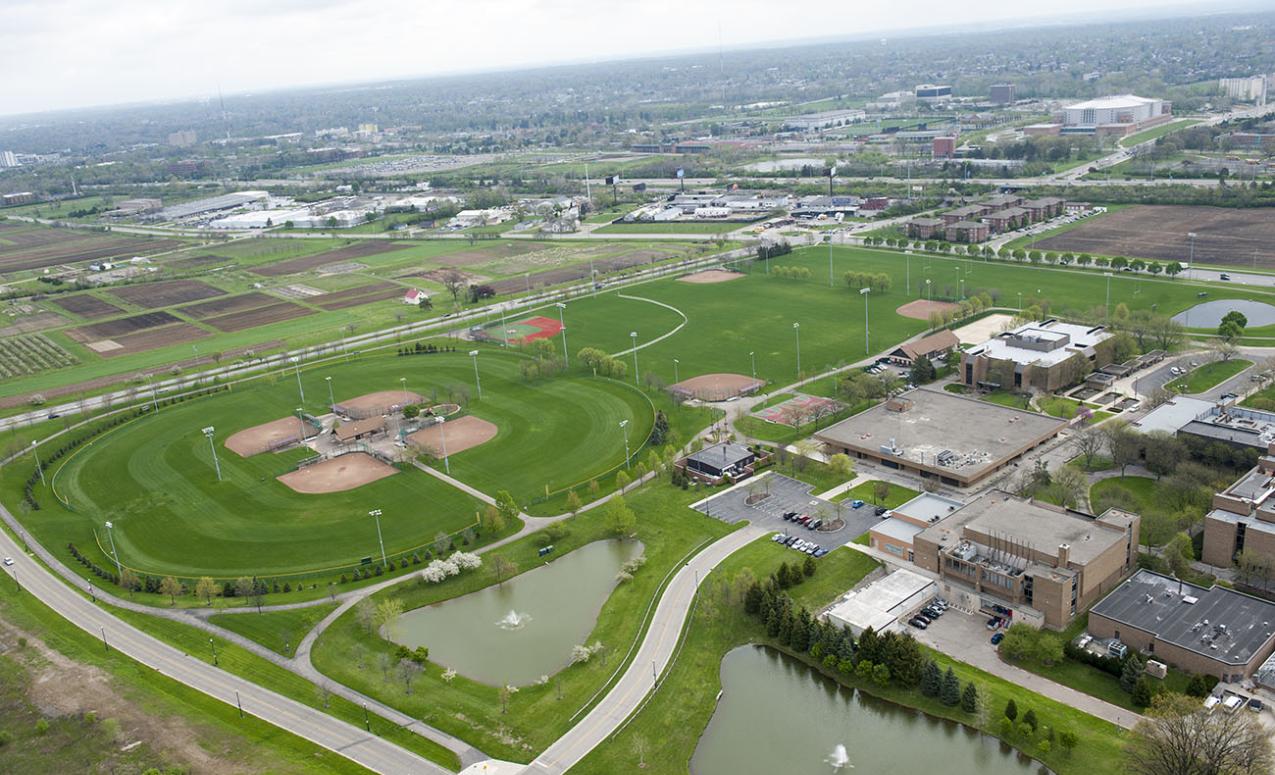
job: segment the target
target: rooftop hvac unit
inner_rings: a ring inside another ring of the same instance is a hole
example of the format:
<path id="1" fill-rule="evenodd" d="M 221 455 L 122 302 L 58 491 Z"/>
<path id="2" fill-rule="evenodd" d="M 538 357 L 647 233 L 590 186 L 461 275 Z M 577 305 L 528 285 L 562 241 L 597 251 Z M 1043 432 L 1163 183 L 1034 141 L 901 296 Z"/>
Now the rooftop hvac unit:
<path id="1" fill-rule="evenodd" d="M 950 450 L 945 449 L 939 452 L 936 457 L 937 463 L 941 466 L 952 466 L 957 460 L 957 455 Z"/>

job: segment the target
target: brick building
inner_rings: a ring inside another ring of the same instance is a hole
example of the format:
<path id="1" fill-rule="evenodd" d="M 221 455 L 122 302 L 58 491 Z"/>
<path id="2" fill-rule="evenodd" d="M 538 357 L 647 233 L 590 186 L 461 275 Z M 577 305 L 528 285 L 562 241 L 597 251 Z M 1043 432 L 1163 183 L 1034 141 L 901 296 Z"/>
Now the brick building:
<path id="1" fill-rule="evenodd" d="M 914 218 L 908 222 L 908 234 L 910 238 L 924 240 L 943 235 L 944 221 L 938 218 Z"/>
<path id="2" fill-rule="evenodd" d="M 1212 509 L 1205 517 L 1202 559 L 1205 563 L 1228 568 L 1242 551 L 1275 558 L 1275 456 L 1275 444 L 1271 444 L 1256 466 L 1224 491 L 1213 496 Z"/>
<path id="3" fill-rule="evenodd" d="M 1065 323 L 1053 319 L 1035 323 L 1029 323 L 1000 334 L 962 353 L 960 376 L 965 385 L 990 389 L 1025 390 L 1031 388 L 1045 392 L 1052 392 L 1079 382 L 1092 371 L 1113 362 L 1113 337 L 1104 327 Z"/>
<path id="4" fill-rule="evenodd" d="M 959 221 L 947 226 L 944 231 L 945 238 L 948 242 L 965 243 L 977 243 L 986 241 L 990 235 L 990 230 L 988 224 L 971 221 Z"/>

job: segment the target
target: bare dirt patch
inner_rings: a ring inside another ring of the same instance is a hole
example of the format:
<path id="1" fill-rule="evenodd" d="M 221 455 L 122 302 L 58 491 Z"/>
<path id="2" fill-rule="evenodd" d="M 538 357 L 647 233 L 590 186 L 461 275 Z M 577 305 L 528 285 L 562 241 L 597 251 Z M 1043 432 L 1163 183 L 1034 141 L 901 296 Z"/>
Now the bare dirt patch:
<path id="1" fill-rule="evenodd" d="M 181 308 L 182 314 L 201 320 L 206 318 L 254 309 L 276 303 L 280 300 L 265 293 L 255 292 L 221 298 L 189 305 Z"/>
<path id="2" fill-rule="evenodd" d="M 904 304 L 896 308 L 896 313 L 907 318 L 928 321 L 930 314 L 937 312 L 941 314 L 946 311 L 959 309 L 959 305 L 948 302 L 918 299 Z"/>
<path id="3" fill-rule="evenodd" d="M 446 445 L 446 451 L 449 455 L 459 453 L 487 442 L 497 435 L 497 425 L 472 415 L 468 415 L 439 425 L 435 424 L 411 434 L 406 439 L 414 446 L 436 457 L 442 456 L 444 438 Z"/>
<path id="4" fill-rule="evenodd" d="M 89 294 L 78 294 L 50 299 L 51 303 L 74 314 L 90 319 L 94 318 L 105 317 L 123 312 L 122 308 Z"/>
<path id="5" fill-rule="evenodd" d="M 279 481 L 298 493 L 307 494 L 320 494 L 347 491 L 396 474 L 398 470 L 365 453 L 356 452 L 346 454 L 304 467 L 277 477 Z"/>
<path id="6" fill-rule="evenodd" d="M 718 401 L 736 396 L 750 394 L 764 385 L 763 381 L 742 374 L 724 373 L 714 373 L 693 377 L 671 385 L 670 389 L 701 400 Z"/>
<path id="7" fill-rule="evenodd" d="M 350 399 L 340 401 L 333 407 L 334 411 L 354 419 L 360 419 L 385 414 L 409 404 L 418 404 L 424 401 L 423 397 L 415 392 L 398 390 L 388 390 L 366 394 Z"/>
<path id="8" fill-rule="evenodd" d="M 1065 232 L 1037 241 L 1036 247 L 1043 250 L 1130 257 L 1187 263 L 1191 252 L 1190 233 L 1196 233 L 1194 256 L 1197 262 L 1221 265 L 1252 266 L 1255 260 L 1260 267 L 1275 268 L 1275 220 L 1264 208 L 1227 208 L 1198 206 L 1136 205 L 1088 219 Z"/>
<path id="9" fill-rule="evenodd" d="M 733 280 L 741 279 L 744 275 L 736 272 L 714 269 L 710 269 L 686 275 L 677 279 L 680 282 L 695 284 L 712 284 L 732 281 Z"/>
<path id="10" fill-rule="evenodd" d="M 113 349 L 109 352 L 101 352 L 103 356 L 110 357 L 155 349 L 162 347 L 194 341 L 209 336 L 207 332 L 187 323 L 178 324 L 140 331 L 136 333 L 108 338 L 119 345 L 119 349 Z"/>
<path id="11" fill-rule="evenodd" d="M 440 256 L 438 260 L 441 264 L 451 267 L 462 267 L 483 264 L 504 259 L 515 258 L 529 253 L 536 252 L 549 248 L 549 244 L 540 244 L 532 242 L 524 241 L 520 242 L 502 242 L 498 244 L 465 250 Z"/>
<path id="12" fill-rule="evenodd" d="M 153 309 L 225 295 L 224 291 L 197 280 L 173 280 L 163 282 L 139 284 L 115 288 L 110 291 L 111 295 L 146 309 Z"/>
<path id="13" fill-rule="evenodd" d="M 117 337 L 181 322 L 179 318 L 167 312 L 151 312 L 133 316 L 79 327 L 68 330 L 68 335 L 80 342 Z"/>
<path id="14" fill-rule="evenodd" d="M 313 310 L 287 301 L 279 301 L 269 305 L 234 313 L 208 318 L 203 322 L 223 332 L 234 332 L 315 314 Z"/>
<path id="15" fill-rule="evenodd" d="M 13 319 L 13 323 L 0 329 L 0 338 L 19 334 L 45 331 L 49 329 L 58 327 L 67 322 L 65 318 L 53 312 L 41 311 L 32 314 L 17 315 Z"/>
<path id="16" fill-rule="evenodd" d="M 358 258 L 401 249 L 409 246 L 383 240 L 367 240 L 332 251 L 291 259 L 276 263 L 249 269 L 253 273 L 264 276 L 279 276 L 298 273 L 319 267 Z"/>
<path id="17" fill-rule="evenodd" d="M 290 416 L 239 431 L 228 437 L 222 445 L 244 458 L 280 449 L 293 443 L 298 443 L 302 438 L 317 435 L 317 429 L 294 416 Z"/>
<path id="18" fill-rule="evenodd" d="M 385 300 L 401 296 L 405 293 L 406 289 L 395 284 L 382 282 L 350 288 L 345 290 L 321 294 L 312 297 L 307 301 L 325 310 L 330 311 L 354 307 L 373 302 Z"/>

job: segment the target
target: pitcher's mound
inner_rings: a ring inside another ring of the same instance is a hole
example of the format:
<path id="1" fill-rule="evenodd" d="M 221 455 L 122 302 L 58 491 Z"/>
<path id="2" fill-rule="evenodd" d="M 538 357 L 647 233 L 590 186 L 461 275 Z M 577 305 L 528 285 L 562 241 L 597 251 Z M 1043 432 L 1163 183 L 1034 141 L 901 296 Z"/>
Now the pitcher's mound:
<path id="1" fill-rule="evenodd" d="M 307 494 L 323 494 L 350 490 L 395 474 L 398 470 L 365 453 L 358 452 L 343 455 L 310 465 L 277 477 L 279 481 L 298 493 Z"/>
<path id="2" fill-rule="evenodd" d="M 896 313 L 906 318 L 928 321 L 931 313 L 936 312 L 942 313 L 948 310 L 959 310 L 959 305 L 953 303 L 938 301 L 931 301 L 919 299 L 903 304 L 896 309 Z"/>
<path id="3" fill-rule="evenodd" d="M 745 375 L 728 373 L 715 373 L 693 377 L 671 385 L 670 389 L 681 393 L 686 396 L 692 397 L 707 401 L 718 401 L 737 396 L 751 394 L 764 385 L 763 381 Z"/>
<path id="4" fill-rule="evenodd" d="M 714 269 L 710 269 L 686 275 L 677 279 L 681 282 L 696 284 L 710 284 L 726 282 L 734 280 L 741 279 L 744 275 L 739 273 Z"/>
<path id="5" fill-rule="evenodd" d="M 468 415 L 440 425 L 434 424 L 408 435 L 407 440 L 416 447 L 436 457 L 442 457 L 444 439 L 446 446 L 446 451 L 450 456 L 485 443 L 497 435 L 497 425 L 472 415 Z"/>
<path id="6" fill-rule="evenodd" d="M 317 429 L 294 416 L 290 416 L 267 423 L 251 427 L 234 433 L 225 440 L 224 446 L 243 457 L 247 457 L 266 452 L 277 450 L 295 443 L 300 443 L 303 439 L 317 434 Z"/>

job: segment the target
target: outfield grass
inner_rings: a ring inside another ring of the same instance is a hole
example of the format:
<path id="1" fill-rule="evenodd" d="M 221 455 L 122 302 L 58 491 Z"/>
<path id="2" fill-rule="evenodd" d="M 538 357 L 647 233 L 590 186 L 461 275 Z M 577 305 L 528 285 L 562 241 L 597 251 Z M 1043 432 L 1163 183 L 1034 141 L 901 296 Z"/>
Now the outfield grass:
<path id="1" fill-rule="evenodd" d="M 111 564 L 103 522 L 114 522 L 113 536 L 122 564 L 154 574 L 225 577 L 340 572 L 379 552 L 375 525 L 365 516 L 370 507 L 383 510 L 380 526 L 388 555 L 424 550 L 439 532 L 456 532 L 474 524 L 479 502 L 408 464 L 398 474 L 341 494 L 299 495 L 273 479 L 309 453 L 300 450 L 242 458 L 220 445 L 231 432 L 291 414 L 297 405 L 296 382 L 285 377 L 278 381 L 261 380 L 212 397 L 161 408 L 160 413 L 117 427 L 65 459 L 65 467 L 51 471 L 50 482 L 72 507 L 62 507 L 46 486 L 38 486 L 39 518 L 25 517 L 33 533 L 47 546 L 60 550 L 70 541 L 105 568 Z M 484 398 L 470 402 L 466 411 L 497 424 L 496 439 L 450 457 L 452 475 L 490 494 L 507 488 L 520 500 L 603 475 L 623 464 L 625 447 L 619 421 L 628 420 L 630 449 L 639 452 L 653 424 L 654 406 L 646 394 L 626 384 L 586 376 L 560 377 L 527 384 L 519 375 L 519 356 L 486 350 L 479 358 Z M 473 361 L 462 353 L 408 357 L 370 357 L 301 372 L 309 411 L 321 413 L 328 397 L 325 377 L 331 376 L 338 400 L 377 390 L 398 388 L 401 375 L 409 388 L 433 400 L 455 399 L 472 389 Z M 16 508 L 30 464 L 15 464 L 0 471 L 5 501 Z M 216 481 L 208 442 L 198 430 L 214 425 L 223 480 Z M 687 409 L 694 424 L 705 412 Z"/>
<path id="2" fill-rule="evenodd" d="M 1188 394 L 1197 394 L 1208 390 L 1235 376 L 1251 366 L 1253 362 L 1243 359 L 1236 358 L 1228 360 L 1206 363 L 1194 369 L 1185 375 L 1170 382 L 1166 388 L 1176 392 Z"/>
<path id="3" fill-rule="evenodd" d="M 387 678 L 376 666 L 380 654 L 393 654 L 396 645 L 364 630 L 350 613 L 341 617 L 319 637 L 311 654 L 315 665 L 326 675 L 465 740 L 497 758 L 525 762 L 570 728 L 598 691 L 608 683 L 643 630 L 645 614 L 669 572 L 680 566 L 689 552 L 731 531 L 732 527 L 686 508 L 704 495 L 697 489 L 685 491 L 657 482 L 625 497 L 637 515 L 637 539 L 642 541 L 647 562 L 632 578 L 617 587 L 600 611 L 596 626 L 585 642 L 602 642 L 607 656 L 565 668 L 543 685 L 524 686 L 509 699 L 508 713 L 502 713 L 498 689 L 458 675 L 450 681 L 442 679 L 443 667 L 430 662 L 409 695 L 393 676 Z M 437 584 L 407 584 L 376 594 L 374 600 L 398 598 L 408 610 L 464 595 L 497 583 L 490 554 L 481 569 Z M 565 532 L 551 539 L 557 556 L 611 535 L 604 515 L 595 509 L 565 521 Z M 536 556 L 541 537 L 532 535 L 495 552 L 513 561 L 522 573 L 545 562 Z"/>
<path id="4" fill-rule="evenodd" d="M 743 613 L 736 596 L 728 593 L 732 581 L 741 577 L 765 578 L 789 557 L 785 550 L 763 539 L 734 554 L 714 571 L 720 582 L 703 588 L 687 628 L 683 649 L 665 676 L 658 690 L 627 726 L 586 757 L 573 771 L 588 775 L 635 771 L 637 759 L 633 744 L 639 737 L 649 743 L 645 771 L 663 775 L 685 774 L 699 739 L 712 715 L 720 688 L 720 660 L 733 648 L 748 643 L 769 643 L 761 625 Z M 944 669 L 950 665 L 962 681 L 974 680 L 989 711 L 986 722 L 920 694 L 918 690 L 862 684 L 852 676 L 832 676 L 840 682 L 894 702 L 919 709 L 932 716 L 952 719 L 994 735 L 1000 710 L 1011 696 L 1022 712 L 1032 707 L 1045 725 L 1058 729 L 1073 729 L 1082 741 L 1070 756 L 1058 751 L 1043 756 L 1046 765 L 1061 775 L 1110 772 L 1121 751 L 1124 735 L 1116 727 L 928 649 L 928 654 Z M 876 562 L 846 547 L 823 557 L 815 577 L 789 590 L 795 601 L 813 609 L 827 604 L 876 567 Z M 835 559 L 846 562 L 843 568 L 829 562 Z"/>
<path id="5" fill-rule="evenodd" d="M 324 618 L 339 606 L 334 602 L 298 608 L 259 613 L 220 614 L 209 617 L 211 623 L 248 638 L 288 658 L 295 657 L 297 646 L 307 633 Z"/>

